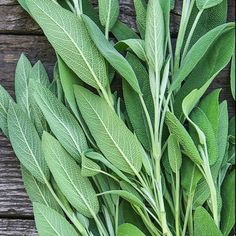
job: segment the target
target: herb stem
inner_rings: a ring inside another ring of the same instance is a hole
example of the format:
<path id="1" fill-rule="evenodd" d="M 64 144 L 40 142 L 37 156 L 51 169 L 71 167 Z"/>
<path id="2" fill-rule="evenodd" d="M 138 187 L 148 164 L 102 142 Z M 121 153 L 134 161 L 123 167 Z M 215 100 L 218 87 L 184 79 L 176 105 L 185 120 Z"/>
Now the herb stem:
<path id="1" fill-rule="evenodd" d="M 81 12 L 78 0 L 73 0 L 74 5 L 76 12 L 76 13 L 78 16 L 81 15 L 82 12 Z"/>
<path id="2" fill-rule="evenodd" d="M 185 236 L 186 234 L 188 222 L 189 216 L 191 212 L 189 211 L 191 211 L 191 207 L 193 200 L 193 198 L 194 194 L 190 194 L 190 196 L 188 196 L 187 206 L 184 220 L 184 224 L 183 229 L 182 236 Z"/>
<path id="3" fill-rule="evenodd" d="M 180 197 L 179 199 L 180 195 L 179 196 L 180 188 L 180 179 L 179 170 L 177 170 L 176 173 L 176 184 L 175 199 L 175 224 L 176 232 L 176 236 L 179 236 L 180 235 L 179 226 L 180 225 L 179 218 L 180 214 L 179 213 L 179 205 Z"/>

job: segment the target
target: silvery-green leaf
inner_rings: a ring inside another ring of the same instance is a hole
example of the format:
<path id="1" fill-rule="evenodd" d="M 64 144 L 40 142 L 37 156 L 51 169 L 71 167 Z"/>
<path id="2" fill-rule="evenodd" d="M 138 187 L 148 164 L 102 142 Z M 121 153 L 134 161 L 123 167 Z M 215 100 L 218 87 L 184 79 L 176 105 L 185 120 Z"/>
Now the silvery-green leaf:
<path id="1" fill-rule="evenodd" d="M 146 25 L 145 44 L 145 48 L 148 60 L 149 65 L 158 73 L 161 69 L 164 61 L 164 37 L 165 33 L 164 20 L 162 9 L 159 1 L 154 0 L 150 0 L 148 3 L 147 12 Z"/>
<path id="2" fill-rule="evenodd" d="M 169 139 L 168 140 L 168 153 L 169 161 L 171 168 L 174 173 L 177 173 L 181 167 L 182 163 L 182 156 L 179 144 L 177 141 L 177 140 L 174 135 L 170 135 Z"/>
<path id="3" fill-rule="evenodd" d="M 74 14 L 64 9 L 50 0 L 26 0 L 29 9 L 34 18 L 43 30 L 49 41 L 55 49 L 56 51 L 70 68 L 86 83 L 97 89 L 105 88 L 108 83 L 108 80 L 105 62 L 101 55 L 90 38 L 84 24 L 82 19 Z"/>
<path id="4" fill-rule="evenodd" d="M 123 40 L 118 42 L 115 46 L 116 49 L 120 51 L 123 51 L 127 49 L 128 48 L 130 48 L 142 61 L 146 61 L 145 44 L 144 40 L 138 39 L 126 39 L 128 40 Z"/>
<path id="5" fill-rule="evenodd" d="M 38 105 L 42 111 L 49 125 L 55 136 L 56 136 L 63 146 L 70 154 L 76 161 L 80 160 L 80 154 L 88 148 L 86 139 L 82 129 L 75 118 L 68 110 L 50 91 L 50 90 L 41 85 L 37 83 L 33 83 L 35 93 L 34 94 L 35 99 Z"/>
<path id="6" fill-rule="evenodd" d="M 175 116 L 175 115 L 170 112 L 167 112 L 166 117 L 166 123 L 169 129 L 170 133 L 174 135 L 183 148 L 184 153 L 194 162 L 198 164 L 202 164 L 202 160 L 198 151 L 192 139 L 184 127 L 180 122 Z"/>
<path id="7" fill-rule="evenodd" d="M 31 201 L 34 202 L 40 203 L 52 208 L 61 214 L 63 214 L 61 207 L 59 205 L 51 193 L 46 185 L 41 183 L 23 166 L 21 168 L 22 176 L 24 183 L 25 188 L 27 193 L 28 194 Z"/>
<path id="8" fill-rule="evenodd" d="M 217 161 L 218 157 L 218 149 L 216 135 L 213 128 L 211 123 L 208 119 L 206 115 L 201 109 L 197 107 L 192 113 L 191 116 L 191 120 L 195 123 L 193 124 L 197 125 L 200 130 L 204 133 L 206 140 L 207 149 L 209 161 L 209 164 L 212 165 Z"/>
<path id="9" fill-rule="evenodd" d="M 138 141 L 136 137 L 130 131 L 123 122 L 114 112 L 103 99 L 94 94 L 82 87 L 76 86 L 75 89 L 75 93 L 78 105 L 81 112 L 98 146 L 103 153 L 106 157 L 114 166 L 123 171 L 129 173 L 133 175 L 139 172 L 142 166 L 142 158 L 143 152 L 141 144 Z"/>
<path id="10" fill-rule="evenodd" d="M 123 224 L 119 226 L 117 236 L 126 236 L 130 235 L 141 236 L 145 236 L 145 235 L 140 229 L 133 225 L 128 223 L 124 223 L 126 224 Z"/>
<path id="11" fill-rule="evenodd" d="M 137 78 L 132 68 L 122 55 L 121 55 L 105 37 L 101 31 L 97 26 L 90 18 L 85 15 L 83 15 L 83 20 L 92 39 L 96 45 L 100 52 L 106 59 L 117 71 L 132 87 L 136 92 L 141 93 Z"/>
<path id="12" fill-rule="evenodd" d="M 0 85 L 0 129 L 8 138 L 8 132 L 7 115 L 9 107 L 10 102 L 14 102 L 13 101 L 11 97 L 5 89 Z"/>
<path id="13" fill-rule="evenodd" d="M 222 209 L 221 216 L 221 229 L 223 233 L 224 236 L 228 236 L 232 229 L 235 224 L 235 170 L 233 170 L 226 178 L 223 183 L 222 188 L 222 192 L 221 190 L 223 203 Z"/>
<path id="14" fill-rule="evenodd" d="M 15 91 L 17 104 L 21 107 L 21 109 L 27 113 L 30 117 L 30 108 L 29 95 L 29 91 L 28 86 L 29 78 L 32 68 L 31 64 L 27 58 L 24 54 L 22 54 L 18 62 L 16 67 L 15 78 Z"/>
<path id="15" fill-rule="evenodd" d="M 232 95 L 235 101 L 235 95 L 236 97 L 235 92 L 235 52 L 232 58 L 231 65 L 231 71 L 230 76 L 231 80 L 230 78 L 231 82 L 231 89 Z"/>
<path id="16" fill-rule="evenodd" d="M 82 155 L 81 170 L 81 172 L 82 176 L 87 177 L 94 176 L 100 173 L 101 167 L 97 164 L 88 158 L 84 155 Z"/>
<path id="17" fill-rule="evenodd" d="M 49 179 L 49 171 L 41 149 L 41 142 L 38 134 L 30 119 L 28 117 L 20 108 L 18 105 L 11 103 L 9 108 L 8 117 L 8 127 L 10 140 L 17 157 L 27 170 L 29 170 L 32 175 L 39 181 L 43 183 L 45 182 L 45 178 Z"/>
<path id="18" fill-rule="evenodd" d="M 213 128 L 216 135 L 217 136 L 218 129 L 219 123 L 219 101 L 220 89 L 217 89 L 212 92 L 203 99 L 201 101 L 199 105 L 199 108 L 204 112 L 211 124 Z"/>
<path id="19" fill-rule="evenodd" d="M 119 0 L 99 0 L 99 15 L 101 24 L 109 30 L 113 27 L 117 20 L 119 15 Z"/>
<path id="20" fill-rule="evenodd" d="M 99 205 L 97 197 L 95 192 L 88 178 L 82 177 L 80 168 L 72 158 L 63 148 L 57 140 L 48 133 L 43 133 L 42 144 L 44 154 L 49 167 L 56 182 L 62 192 L 71 204 L 77 211 L 85 216 L 90 217 L 93 215 L 98 213 L 99 209 Z"/>
<path id="21" fill-rule="evenodd" d="M 79 79 L 73 71 L 66 65 L 62 59 L 58 56 L 58 66 L 60 77 L 60 79 L 64 94 L 66 99 L 69 104 L 70 107 L 77 119 L 86 136 L 90 142 L 94 146 L 95 146 L 94 141 L 84 121 L 83 120 L 82 116 L 79 112 L 77 106 L 75 96 L 73 92 L 73 86 L 76 85 L 82 85 L 83 82 Z"/>
<path id="22" fill-rule="evenodd" d="M 134 0 L 134 4 L 136 15 L 136 19 L 137 27 L 143 39 L 145 37 L 146 21 L 147 8 L 147 4 L 145 0 Z"/>
<path id="23" fill-rule="evenodd" d="M 223 68 L 228 63 L 229 59 L 232 55 L 233 50 L 234 28 L 235 27 L 233 23 L 228 23 L 219 26 L 210 31 L 199 39 L 193 46 L 188 53 L 185 58 L 180 68 L 176 73 L 174 77 L 174 81 L 171 86 L 171 90 L 178 88 L 182 81 L 186 79 L 186 77 L 190 74 L 193 69 L 196 69 L 196 65 L 203 59 L 209 61 L 209 57 L 212 59 L 213 56 L 218 58 L 221 52 L 227 52 L 223 57 L 221 56 L 220 60 L 217 60 L 218 64 L 214 62 L 214 71 L 211 67 L 211 77 L 217 72 Z M 227 50 L 226 48 L 226 44 L 222 37 L 226 37 L 229 41 L 227 44 Z"/>
<path id="24" fill-rule="evenodd" d="M 45 236 L 53 235 L 54 236 L 69 236 L 67 235 L 74 236 L 78 236 L 78 234 L 72 225 L 61 215 L 57 212 L 51 208 L 42 204 L 38 203 L 34 203 L 33 206 L 34 213 L 36 224 L 37 229 L 40 235 Z"/>
<path id="25" fill-rule="evenodd" d="M 222 234 L 218 228 L 210 214 L 207 211 L 207 210 L 202 207 L 200 207 L 196 209 L 194 216 L 194 235 L 201 236 L 222 236 Z"/>
<path id="26" fill-rule="evenodd" d="M 147 120 L 139 96 L 126 81 L 123 81 L 123 92 L 124 100 L 128 115 L 133 128 L 135 133 L 142 144 L 146 150 L 150 150 L 151 146 L 150 129 L 149 131 Z M 152 97 L 149 95 L 151 94 L 148 74 L 145 67 L 143 65 L 138 59 L 137 57 L 129 53 L 128 52 L 127 57 L 126 56 L 127 60 L 133 68 L 137 76 L 142 93 L 145 104 L 149 112 L 152 122 L 154 115 L 154 107 Z"/>
<path id="27" fill-rule="evenodd" d="M 199 10 L 202 10 L 213 7 L 221 3 L 223 0 L 196 0 L 196 4 Z"/>

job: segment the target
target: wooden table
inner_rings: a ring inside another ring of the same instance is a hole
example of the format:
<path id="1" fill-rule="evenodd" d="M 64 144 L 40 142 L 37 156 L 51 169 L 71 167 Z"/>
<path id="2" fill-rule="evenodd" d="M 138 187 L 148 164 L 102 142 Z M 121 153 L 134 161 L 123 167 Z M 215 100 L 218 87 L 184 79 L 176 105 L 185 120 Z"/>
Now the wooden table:
<path id="1" fill-rule="evenodd" d="M 34 64 L 38 60 L 42 61 L 46 67 L 51 76 L 53 67 L 55 60 L 55 56 L 53 51 L 39 28 L 21 8 L 18 4 L 16 0 L 0 0 L 0 84 L 6 88 L 14 96 L 14 77 L 15 67 L 21 53 L 24 52 Z M 10 144 L 4 136 L 0 134 L 0 236 L 9 235 L 37 235 L 34 224 L 31 204 L 24 189 L 19 168 L 19 163 L 15 157 Z M 234 104 L 230 95 L 229 82 L 229 72 L 226 68 L 215 81 L 212 88 L 223 87 L 222 98 L 229 100 L 230 113 L 234 114 Z M 135 28 L 134 14 L 132 0 L 120 0 L 121 10 L 121 17 L 122 21 L 129 24 Z M 179 1 L 175 10 L 172 14 L 172 22 L 171 29 L 173 37 L 177 35 L 180 18 L 180 11 L 181 1 Z M 235 4 L 235 0 L 230 0 L 229 9 L 229 19 L 234 21 Z"/>

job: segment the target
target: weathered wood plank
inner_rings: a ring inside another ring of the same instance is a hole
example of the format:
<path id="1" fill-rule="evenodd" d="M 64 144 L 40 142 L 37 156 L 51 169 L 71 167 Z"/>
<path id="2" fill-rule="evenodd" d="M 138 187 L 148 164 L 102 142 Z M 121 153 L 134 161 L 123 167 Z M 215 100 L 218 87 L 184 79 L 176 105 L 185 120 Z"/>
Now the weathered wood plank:
<path id="1" fill-rule="evenodd" d="M 0 219 L 0 235 L 3 236 L 36 236 L 38 235 L 34 225 L 34 221 L 32 220 L 11 219 L 10 219 Z"/>

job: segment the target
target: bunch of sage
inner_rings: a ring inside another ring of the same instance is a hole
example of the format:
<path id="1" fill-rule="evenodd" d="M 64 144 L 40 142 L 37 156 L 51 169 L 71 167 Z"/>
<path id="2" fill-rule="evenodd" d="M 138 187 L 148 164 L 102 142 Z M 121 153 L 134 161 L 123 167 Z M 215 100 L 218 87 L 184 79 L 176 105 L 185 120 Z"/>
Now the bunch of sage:
<path id="1" fill-rule="evenodd" d="M 230 234 L 235 222 L 235 118 L 229 119 L 227 101 L 220 102 L 220 89 L 214 90 L 205 97 L 205 93 L 212 82 L 232 58 L 231 81 L 233 96 L 235 91 L 234 23 L 226 23 L 227 13 L 227 0 L 183 0 L 181 21 L 176 42 L 171 39 L 170 26 L 170 11 L 174 9 L 174 0 L 134 0 L 138 33 L 134 31 L 119 20 L 119 0 L 98 0 L 99 11 L 87 0 L 17 0 L 40 26 L 56 52 L 57 62 L 55 66 L 53 80 L 49 80 L 47 73 L 42 63 L 38 62 L 32 66 L 26 56 L 22 55 L 17 65 L 15 79 L 15 102 L 4 88 L 0 86 L 0 126 L 3 132 L 9 139 L 22 166 L 22 173 L 27 193 L 32 201 L 37 228 L 40 235 L 82 236 L 171 235 L 217 236 Z M 122 92 L 112 85 L 122 82 Z"/>

